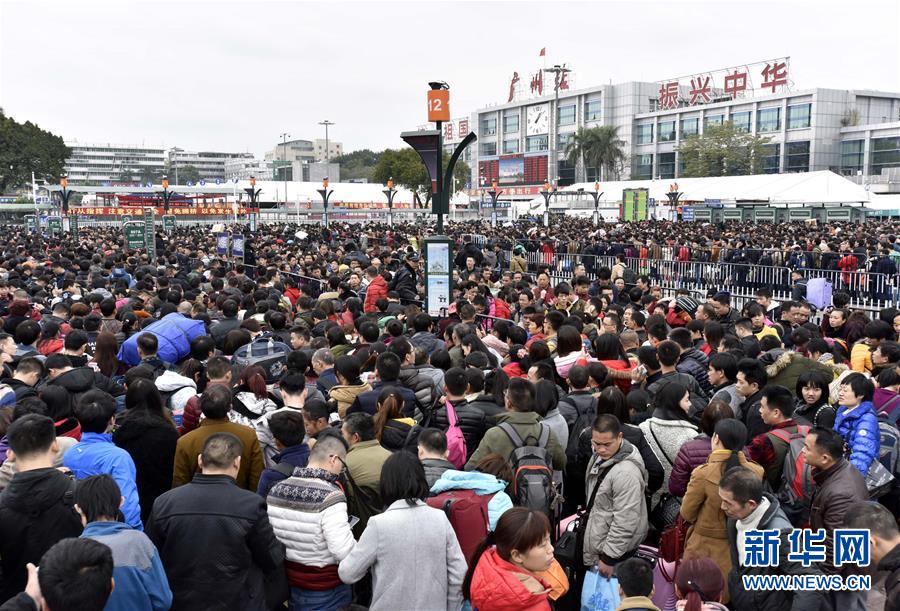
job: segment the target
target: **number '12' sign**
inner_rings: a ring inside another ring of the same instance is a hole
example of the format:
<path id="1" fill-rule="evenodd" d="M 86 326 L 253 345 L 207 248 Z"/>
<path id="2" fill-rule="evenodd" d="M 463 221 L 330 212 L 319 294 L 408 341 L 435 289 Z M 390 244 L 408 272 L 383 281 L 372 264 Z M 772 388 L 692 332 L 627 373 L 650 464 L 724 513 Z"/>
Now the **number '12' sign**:
<path id="1" fill-rule="evenodd" d="M 443 89 L 441 90 L 429 90 L 427 94 L 428 122 L 445 122 L 450 121 L 449 96 L 449 90 Z"/>

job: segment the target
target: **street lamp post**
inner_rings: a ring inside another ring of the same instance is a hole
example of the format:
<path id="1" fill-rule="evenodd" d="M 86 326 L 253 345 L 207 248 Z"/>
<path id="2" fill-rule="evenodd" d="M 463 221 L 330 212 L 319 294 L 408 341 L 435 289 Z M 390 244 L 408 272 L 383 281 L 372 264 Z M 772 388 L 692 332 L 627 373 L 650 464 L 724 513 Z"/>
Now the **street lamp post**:
<path id="1" fill-rule="evenodd" d="M 550 199 L 554 193 L 554 191 L 551 191 L 551 186 L 549 182 L 545 182 L 543 186 L 543 190 L 539 193 L 544 197 L 545 204 L 545 208 L 543 218 L 543 223 L 545 227 L 549 227 L 550 213 Z"/>
<path id="2" fill-rule="evenodd" d="M 162 178 L 161 185 L 163 189 L 162 195 L 163 199 L 164 214 L 168 214 L 170 204 L 170 200 L 174 192 L 170 192 L 168 189 L 169 185 L 169 181 L 165 174 Z"/>
<path id="3" fill-rule="evenodd" d="M 679 187 L 677 183 L 670 184 L 669 192 L 665 193 L 669 201 L 669 205 L 671 209 L 670 213 L 673 220 L 677 220 L 677 208 L 679 200 L 683 193 L 679 192 Z"/>
<path id="4" fill-rule="evenodd" d="M 282 160 L 283 164 L 281 168 L 283 178 L 284 196 L 284 207 L 287 211 L 287 178 L 286 167 L 283 163 L 287 161 L 286 137 L 287 138 L 292 136 L 288 133 L 283 133 L 279 135 L 283 139 L 282 150 Z"/>
<path id="5" fill-rule="evenodd" d="M 551 139 L 550 144 L 551 158 L 553 161 L 553 172 L 552 176 L 557 183 L 559 179 L 557 151 L 556 149 L 559 131 L 558 126 L 559 119 L 558 92 L 563 77 L 572 71 L 564 66 L 555 65 L 551 68 L 546 68 L 542 71 L 546 73 L 553 73 L 555 78 L 554 85 L 553 131 L 551 130 Z"/>
<path id="6" fill-rule="evenodd" d="M 492 207 L 491 220 L 491 224 L 492 228 L 496 228 L 497 224 L 497 205 L 498 199 L 503 190 L 498 189 L 497 182 L 493 180 L 491 190 L 487 192 L 491 199 Z"/>
<path id="7" fill-rule="evenodd" d="M 328 189 L 329 183 L 328 177 L 325 177 L 322 182 L 323 188 L 318 190 L 317 191 L 323 199 L 324 213 L 323 219 L 324 223 L 325 230 L 329 229 L 328 212 L 328 202 L 329 198 L 333 191 Z"/>
<path id="8" fill-rule="evenodd" d="M 387 188 L 383 190 L 383 192 L 387 198 L 388 202 L 388 210 L 389 208 L 388 218 L 389 226 L 393 229 L 393 202 L 396 191 L 392 177 L 390 177 L 387 182 Z"/>
<path id="9" fill-rule="evenodd" d="M 69 204 L 69 199 L 71 196 L 71 191 L 68 190 L 68 180 L 66 175 L 64 175 L 60 178 L 61 194 L 61 205 L 62 213 L 64 216 L 68 214 Z M 35 199 L 35 207 L 36 205 L 36 196 Z"/>
<path id="10" fill-rule="evenodd" d="M 335 123 L 328 120 L 320 121 L 318 125 L 323 125 L 325 128 L 325 159 L 326 165 L 330 162 L 329 139 L 329 126 L 335 125 Z"/>
<path id="11" fill-rule="evenodd" d="M 259 194 L 261 193 L 261 189 L 256 189 L 256 180 L 254 176 L 251 176 L 249 181 L 251 186 L 249 188 L 245 188 L 245 190 L 248 194 L 250 201 L 250 207 L 251 211 L 257 208 L 257 203 Z"/>
<path id="12" fill-rule="evenodd" d="M 595 226 L 599 226 L 600 222 L 599 205 L 600 197 L 604 194 L 600 190 L 599 182 L 595 182 L 594 191 L 588 192 L 593 196 L 594 203 L 593 222 Z M 583 191 L 583 189 L 579 189 L 579 193 Z"/>

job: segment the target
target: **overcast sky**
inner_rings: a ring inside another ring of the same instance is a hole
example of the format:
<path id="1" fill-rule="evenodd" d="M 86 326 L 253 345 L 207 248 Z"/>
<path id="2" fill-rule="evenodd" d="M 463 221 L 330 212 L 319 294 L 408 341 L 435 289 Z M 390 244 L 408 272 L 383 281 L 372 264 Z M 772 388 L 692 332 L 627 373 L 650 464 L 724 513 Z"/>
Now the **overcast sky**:
<path id="1" fill-rule="evenodd" d="M 645 2 L 356 2 L 181 1 L 176 2 L 0 0 L 0 106 L 18 121 L 30 120 L 66 138 L 87 142 L 178 146 L 191 150 L 251 151 L 261 156 L 287 131 L 295 138 L 324 138 L 320 120 L 334 121 L 330 135 L 347 149 L 400 147 L 399 133 L 425 122 L 425 92 L 429 79 L 450 83 L 452 116 L 463 116 L 480 107 L 506 101 L 509 78 L 515 70 L 523 77 L 541 65 L 539 49 L 546 46 L 548 64 L 567 62 L 574 69 L 577 88 L 635 80 L 651 81 L 789 55 L 794 88 L 826 87 L 900 91 L 900 13 L 897 0 L 781 1 Z"/>

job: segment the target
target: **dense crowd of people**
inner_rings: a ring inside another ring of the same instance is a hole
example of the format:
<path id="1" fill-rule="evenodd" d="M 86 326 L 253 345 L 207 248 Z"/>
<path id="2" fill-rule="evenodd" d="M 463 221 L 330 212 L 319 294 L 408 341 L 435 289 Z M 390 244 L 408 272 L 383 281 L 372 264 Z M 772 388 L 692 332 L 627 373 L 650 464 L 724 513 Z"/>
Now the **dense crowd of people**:
<path id="1" fill-rule="evenodd" d="M 264 226 L 248 238 L 242 262 L 217 257 L 215 233 L 195 226 L 156 235 L 156 259 L 124 247 L 120 229 L 83 228 L 77 236 L 38 236 L 7 227 L 0 236 L 0 610 L 302 609 L 449 610 L 575 609 L 732 610 L 900 609 L 900 489 L 895 479 L 900 471 L 900 309 L 854 310 L 850 293 L 837 287 L 825 309 L 816 309 L 801 291 L 779 304 L 768 286 L 754 286 L 755 299 L 740 306 L 721 289 L 705 297 L 667 285 L 623 263 L 626 258 L 678 259 L 845 270 L 844 264 L 897 276 L 899 223 L 750 225 L 650 222 L 594 227 L 585 220 L 562 218 L 547 230 L 523 221 L 492 229 L 481 223 L 450 223 L 447 234 L 455 241 L 452 302 L 439 319 L 425 312 L 423 245 L 428 225 Z M 872 575 L 872 592 L 751 590 L 746 575 Z M 833 563 L 836 529 L 870 529 L 870 567 Z M 821 529 L 827 561 L 809 564 L 787 557 L 795 528 Z M 748 532 L 776 529 L 783 551 L 767 567 L 749 566 Z M 562 269 L 551 256 L 565 253 L 616 257 L 613 265 L 587 261 Z"/>

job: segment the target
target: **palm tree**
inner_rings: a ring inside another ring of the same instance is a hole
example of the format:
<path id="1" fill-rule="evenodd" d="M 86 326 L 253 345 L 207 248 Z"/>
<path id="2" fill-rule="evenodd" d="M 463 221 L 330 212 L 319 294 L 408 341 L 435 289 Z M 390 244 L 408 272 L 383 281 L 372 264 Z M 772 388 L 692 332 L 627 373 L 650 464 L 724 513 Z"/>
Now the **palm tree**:
<path id="1" fill-rule="evenodd" d="M 625 142 L 618 137 L 618 126 L 600 126 L 591 128 L 579 128 L 571 141 L 566 148 L 565 153 L 569 162 L 576 166 L 580 160 L 587 167 L 592 167 L 604 170 L 604 178 L 609 179 L 613 177 L 618 178 L 626 157 L 623 149 Z"/>

